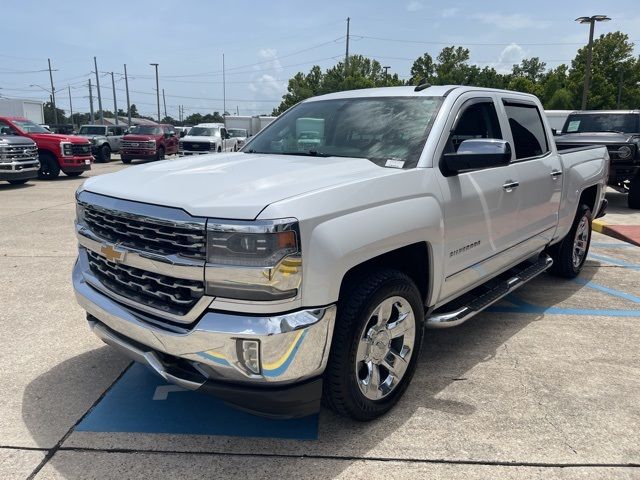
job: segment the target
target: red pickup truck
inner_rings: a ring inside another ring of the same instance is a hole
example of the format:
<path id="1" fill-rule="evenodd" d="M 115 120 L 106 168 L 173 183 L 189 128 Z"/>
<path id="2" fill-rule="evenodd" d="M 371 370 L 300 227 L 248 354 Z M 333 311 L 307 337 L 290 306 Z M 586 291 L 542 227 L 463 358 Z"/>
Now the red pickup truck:
<path id="1" fill-rule="evenodd" d="M 52 179 L 57 177 L 61 171 L 71 177 L 79 176 L 85 171 L 91 169 L 91 163 L 93 159 L 91 152 L 91 145 L 86 138 L 70 135 L 55 134 L 41 126 L 21 117 L 0 117 L 0 128 L 5 129 L 8 133 L 25 137 L 32 139 L 37 144 L 40 166 L 38 177 L 42 179 Z"/>
<path id="2" fill-rule="evenodd" d="M 124 135 L 120 153 L 122 162 L 126 164 L 130 163 L 133 159 L 156 160 L 162 160 L 167 155 L 178 153 L 179 139 L 173 126 L 166 124 L 158 125 L 142 125 L 135 127 L 131 134 Z"/>

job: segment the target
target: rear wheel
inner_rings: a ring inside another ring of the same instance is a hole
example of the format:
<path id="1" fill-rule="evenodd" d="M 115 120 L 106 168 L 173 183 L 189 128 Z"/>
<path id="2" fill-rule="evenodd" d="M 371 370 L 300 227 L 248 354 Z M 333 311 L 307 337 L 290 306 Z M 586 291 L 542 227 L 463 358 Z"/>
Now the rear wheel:
<path id="1" fill-rule="evenodd" d="M 58 177 L 60 172 L 60 168 L 57 159 L 51 153 L 47 152 L 42 152 L 39 154 L 40 168 L 38 174 L 38 178 L 43 179 L 54 179 Z"/>
<path id="2" fill-rule="evenodd" d="M 22 179 L 18 180 L 8 180 L 9 183 L 13 185 L 20 185 L 24 184 L 29 180 L 27 179 Z"/>
<path id="3" fill-rule="evenodd" d="M 361 421 L 372 420 L 382 415 L 394 406 L 404 393 L 413 375 L 420 352 L 424 326 L 423 320 L 424 314 L 420 293 L 412 280 L 403 273 L 393 270 L 384 270 L 372 274 L 356 283 L 340 300 L 333 338 L 333 342 L 324 380 L 323 402 L 337 413 Z"/>
<path id="4" fill-rule="evenodd" d="M 638 173 L 631 181 L 629 188 L 628 196 L 627 201 L 628 199 L 628 207 L 632 209 L 640 209 L 640 173 Z"/>
<path id="5" fill-rule="evenodd" d="M 567 278 L 575 278 L 580 272 L 586 260 L 591 240 L 592 213 L 587 205 L 580 205 L 571 229 L 567 235 L 560 243 L 555 245 L 550 248 L 549 252 L 554 261 L 550 271 L 556 275 Z"/>

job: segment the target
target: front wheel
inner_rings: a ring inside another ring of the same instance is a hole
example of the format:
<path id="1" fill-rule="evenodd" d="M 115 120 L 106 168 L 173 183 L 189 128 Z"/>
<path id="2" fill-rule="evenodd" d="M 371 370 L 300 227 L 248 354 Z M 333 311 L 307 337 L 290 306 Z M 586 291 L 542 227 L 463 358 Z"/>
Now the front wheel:
<path id="1" fill-rule="evenodd" d="M 18 180 L 8 180 L 8 182 L 12 185 L 20 185 L 24 184 L 29 180 L 27 179 L 22 179 Z"/>
<path id="2" fill-rule="evenodd" d="M 330 408 L 339 414 L 361 421 L 372 420 L 384 414 L 394 406 L 404 393 L 412 378 L 421 349 L 424 326 L 423 319 L 424 313 L 420 294 L 414 282 L 403 273 L 393 270 L 382 270 L 358 281 L 351 290 L 340 299 L 330 355 L 324 378 L 323 401 Z"/>
<path id="3" fill-rule="evenodd" d="M 53 179 L 58 177 L 60 172 L 60 168 L 56 158 L 52 154 L 48 152 L 43 152 L 39 154 L 40 168 L 38 172 L 38 178 L 43 179 Z"/>
<path id="4" fill-rule="evenodd" d="M 629 188 L 628 195 L 628 207 L 632 209 L 640 209 L 640 173 L 637 173 L 635 177 L 631 181 Z"/>
<path id="5" fill-rule="evenodd" d="M 157 150 L 155 161 L 156 160 L 163 160 L 165 157 L 165 152 L 163 148 L 162 147 Z"/>
<path id="6" fill-rule="evenodd" d="M 80 176 L 85 172 L 81 171 L 75 171 L 71 172 L 65 172 L 65 175 L 69 177 L 78 177 Z"/>
<path id="7" fill-rule="evenodd" d="M 590 244 L 592 224 L 592 213 L 590 209 L 587 205 L 580 205 L 570 231 L 564 239 L 559 243 L 550 248 L 549 252 L 554 262 L 550 270 L 551 273 L 566 278 L 575 278 L 580 272 L 586 260 Z"/>
<path id="8" fill-rule="evenodd" d="M 105 144 L 100 149 L 100 154 L 99 154 L 101 163 L 102 162 L 109 162 L 111 159 L 111 150 L 110 146 Z"/>
<path id="9" fill-rule="evenodd" d="M 127 157 L 122 157 L 121 155 L 121 160 L 123 164 L 130 164 L 132 161 L 132 159 Z"/>

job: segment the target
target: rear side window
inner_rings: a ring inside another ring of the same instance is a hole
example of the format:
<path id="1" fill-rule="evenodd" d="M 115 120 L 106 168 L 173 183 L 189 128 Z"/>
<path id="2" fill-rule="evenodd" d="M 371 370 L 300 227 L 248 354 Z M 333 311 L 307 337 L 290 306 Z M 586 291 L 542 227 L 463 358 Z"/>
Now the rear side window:
<path id="1" fill-rule="evenodd" d="M 540 113 L 537 107 L 534 105 L 520 103 L 504 102 L 506 112 L 513 138 L 516 159 L 522 159 L 539 156 L 547 153 L 549 149 Z"/>

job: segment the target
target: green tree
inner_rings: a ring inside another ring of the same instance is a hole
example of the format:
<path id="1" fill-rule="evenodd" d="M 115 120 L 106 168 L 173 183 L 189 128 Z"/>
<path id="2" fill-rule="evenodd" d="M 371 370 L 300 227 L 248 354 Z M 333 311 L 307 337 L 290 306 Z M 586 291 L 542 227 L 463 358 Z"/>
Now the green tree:
<path id="1" fill-rule="evenodd" d="M 538 57 L 533 57 L 529 59 L 523 59 L 519 65 L 513 65 L 512 72 L 512 76 L 517 77 L 524 77 L 535 83 L 539 82 L 543 79 L 546 69 L 546 63 L 541 61 Z"/>
<path id="2" fill-rule="evenodd" d="M 588 99 L 587 108 L 592 109 L 599 109 L 616 108 L 618 90 L 620 82 L 620 72 L 622 72 L 622 92 L 620 108 L 637 108 L 640 101 L 640 92 L 638 86 L 640 79 L 640 58 L 633 56 L 634 45 L 624 33 L 618 31 L 602 35 L 593 42 L 593 51 L 591 69 L 591 82 Z M 578 106 L 581 100 L 584 80 L 587 46 L 579 49 L 576 56 L 572 62 L 567 82 L 569 91 L 574 92 Z"/>
<path id="3" fill-rule="evenodd" d="M 435 65 L 433 59 L 430 54 L 424 53 L 423 55 L 415 60 L 410 70 L 411 78 L 408 83 L 411 85 L 417 85 L 421 80 L 425 79 L 427 83 L 432 84 L 434 83 L 435 73 Z"/>
<path id="4" fill-rule="evenodd" d="M 50 102 L 46 102 L 43 107 L 44 111 L 44 124 L 56 124 L 55 120 L 53 104 Z M 57 114 L 57 124 L 69 123 L 69 119 L 65 116 L 65 111 L 57 107 L 55 110 Z"/>
<path id="5" fill-rule="evenodd" d="M 437 58 L 437 62 L 435 66 L 436 79 L 436 83 L 442 85 L 467 85 L 470 75 L 470 68 L 468 64 L 470 53 L 469 49 L 461 47 L 450 46 L 443 48 Z"/>

